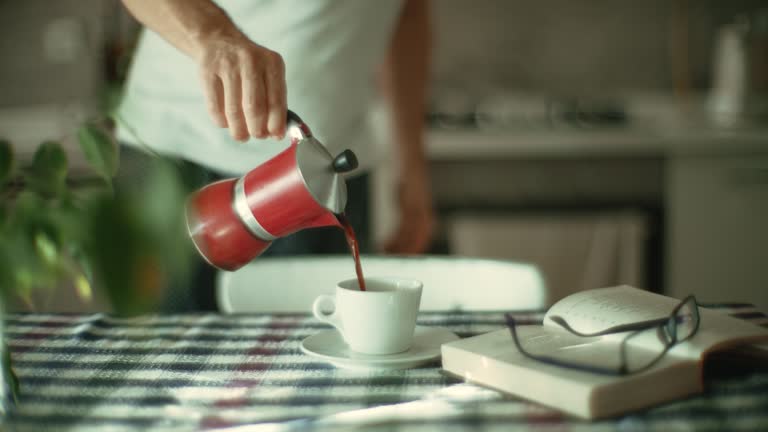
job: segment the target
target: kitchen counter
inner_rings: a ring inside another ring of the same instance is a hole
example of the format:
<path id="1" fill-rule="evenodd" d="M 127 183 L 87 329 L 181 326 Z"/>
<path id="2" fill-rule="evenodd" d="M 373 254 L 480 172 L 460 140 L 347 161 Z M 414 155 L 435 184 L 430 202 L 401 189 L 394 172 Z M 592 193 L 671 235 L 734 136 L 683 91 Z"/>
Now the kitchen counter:
<path id="1" fill-rule="evenodd" d="M 709 107 L 708 94 L 695 94 L 682 101 L 666 93 L 639 93 L 601 97 L 573 99 L 499 92 L 490 97 L 478 100 L 473 103 L 435 102 L 427 134 L 428 152 L 431 158 L 437 160 L 456 159 L 520 158 L 601 156 L 624 157 L 645 156 L 704 155 L 768 153 L 768 117 L 759 122 L 755 118 L 738 120 L 713 114 Z"/>
<path id="2" fill-rule="evenodd" d="M 430 128 L 427 134 L 427 151 L 430 159 L 439 160 L 505 158 L 613 156 L 670 156 L 715 155 L 768 153 L 768 125 L 748 128 L 716 128 L 711 125 L 694 123 L 687 126 L 660 128 L 621 127 L 595 130 L 571 129 L 542 129 L 538 130 L 506 129 L 464 129 Z"/>

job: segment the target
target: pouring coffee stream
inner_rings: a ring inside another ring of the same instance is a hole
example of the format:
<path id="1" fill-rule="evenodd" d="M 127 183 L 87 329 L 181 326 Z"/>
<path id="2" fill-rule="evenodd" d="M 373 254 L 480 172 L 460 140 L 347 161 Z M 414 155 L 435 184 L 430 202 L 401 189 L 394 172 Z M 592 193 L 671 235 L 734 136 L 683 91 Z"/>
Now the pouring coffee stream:
<path id="1" fill-rule="evenodd" d="M 358 282 L 358 286 L 361 291 L 366 291 L 366 286 L 361 264 L 359 249 L 359 244 L 353 228 L 349 220 L 344 213 L 337 216 L 345 235 L 346 240 L 355 263 L 355 269 Z"/>
<path id="2" fill-rule="evenodd" d="M 334 156 L 313 136 L 309 128 L 297 114 L 289 110 L 287 114 L 287 130 L 292 142 L 284 151 L 239 178 L 222 180 L 205 186 L 190 196 L 186 211 L 188 232 L 200 255 L 210 264 L 221 269 L 231 271 L 237 270 L 265 251 L 273 240 L 306 228 L 326 226 L 335 226 L 343 229 L 354 258 L 360 289 L 365 289 L 360 263 L 356 235 L 344 213 L 347 199 L 346 184 L 342 175 L 357 168 L 358 162 L 355 154 L 347 149 Z"/>

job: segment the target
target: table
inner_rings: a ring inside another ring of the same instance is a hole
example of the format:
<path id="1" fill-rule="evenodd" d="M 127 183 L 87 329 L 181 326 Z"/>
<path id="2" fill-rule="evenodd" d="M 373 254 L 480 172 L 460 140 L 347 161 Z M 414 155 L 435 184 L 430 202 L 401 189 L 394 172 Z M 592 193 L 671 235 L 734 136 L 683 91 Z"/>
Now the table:
<path id="1" fill-rule="evenodd" d="M 199 314 L 119 318 L 102 315 L 68 315 L 26 314 L 8 316 L 6 331 L 23 394 L 9 425 L 12 430 L 72 430 L 95 431 L 142 430 L 185 430 L 270 431 L 323 429 L 334 430 L 357 429 L 436 431 L 461 430 L 666 430 L 768 430 L 768 370 L 709 378 L 706 394 L 619 418 L 592 423 L 567 417 L 550 409 L 443 376 L 437 362 L 412 370 L 380 372 L 340 370 L 300 353 L 299 341 L 327 327 L 308 315 L 233 315 Z M 492 330 L 504 325 L 501 312 L 421 313 L 419 325 L 447 327 L 463 337 Z M 720 309 L 767 326 L 767 317 L 747 305 L 719 305 Z M 539 323 L 544 314 L 537 311 L 516 314 L 523 323 Z"/>

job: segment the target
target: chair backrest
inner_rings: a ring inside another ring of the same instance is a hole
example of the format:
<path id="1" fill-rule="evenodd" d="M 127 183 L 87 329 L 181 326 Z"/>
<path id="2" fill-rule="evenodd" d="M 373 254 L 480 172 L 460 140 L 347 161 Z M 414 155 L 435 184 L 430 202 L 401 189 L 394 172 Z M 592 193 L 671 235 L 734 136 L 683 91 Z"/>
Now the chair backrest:
<path id="1" fill-rule="evenodd" d="M 443 256 L 401 257 L 363 255 L 361 259 L 365 276 L 388 276 L 420 279 L 424 284 L 420 310 L 516 310 L 539 309 L 545 307 L 547 302 L 545 285 L 541 275 L 534 265 L 507 261 Z M 326 293 L 332 293 L 339 281 L 355 277 L 353 260 L 347 255 L 329 256 L 307 256 L 286 258 L 259 258 L 235 272 L 218 272 L 216 293 L 219 310 L 225 313 L 271 312 L 308 312 L 316 296 Z"/>

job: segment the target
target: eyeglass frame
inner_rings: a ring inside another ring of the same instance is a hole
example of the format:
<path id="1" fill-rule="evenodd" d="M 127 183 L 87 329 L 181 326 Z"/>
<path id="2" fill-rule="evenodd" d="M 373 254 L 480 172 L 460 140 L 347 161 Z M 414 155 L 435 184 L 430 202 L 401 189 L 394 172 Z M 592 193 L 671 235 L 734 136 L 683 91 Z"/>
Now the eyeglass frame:
<path id="1" fill-rule="evenodd" d="M 631 331 L 621 342 L 620 353 L 621 362 L 618 369 L 560 360 L 550 356 L 533 354 L 524 349 L 515 330 L 518 325 L 511 313 L 505 313 L 505 321 L 518 351 L 528 358 L 550 365 L 604 375 L 615 376 L 624 376 L 644 372 L 656 365 L 673 346 L 688 340 L 697 334 L 700 324 L 699 306 L 694 296 L 690 295 L 679 302 L 667 317 L 619 325 L 593 333 L 582 333 L 572 328 L 562 317 L 555 315 L 550 317 L 554 322 L 576 336 L 585 337 L 595 337 Z M 635 370 L 630 370 L 627 366 L 625 346 L 628 340 L 644 331 L 657 327 L 662 330 L 666 340 L 662 351 L 645 365 Z M 678 340 L 677 333 L 678 313 L 688 302 L 692 302 L 692 314 L 695 318 L 694 327 L 688 335 Z"/>

